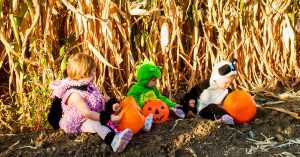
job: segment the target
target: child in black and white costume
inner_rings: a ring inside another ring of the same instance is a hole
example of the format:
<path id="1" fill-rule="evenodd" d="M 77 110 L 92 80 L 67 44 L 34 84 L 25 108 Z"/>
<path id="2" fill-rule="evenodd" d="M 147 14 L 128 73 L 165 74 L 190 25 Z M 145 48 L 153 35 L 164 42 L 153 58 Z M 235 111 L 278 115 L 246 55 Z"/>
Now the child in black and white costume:
<path id="1" fill-rule="evenodd" d="M 214 120 L 219 120 L 227 124 L 234 125 L 234 121 L 232 117 L 226 113 L 226 112 L 223 108 L 222 104 L 226 96 L 232 91 L 229 87 L 231 85 L 237 74 L 236 67 L 236 60 L 232 61 L 233 62 L 227 61 L 221 61 L 214 65 L 210 79 L 206 80 L 195 86 L 187 93 L 185 95 L 182 99 L 183 109 L 186 113 L 187 116 L 189 112 L 199 115 L 203 118 Z"/>

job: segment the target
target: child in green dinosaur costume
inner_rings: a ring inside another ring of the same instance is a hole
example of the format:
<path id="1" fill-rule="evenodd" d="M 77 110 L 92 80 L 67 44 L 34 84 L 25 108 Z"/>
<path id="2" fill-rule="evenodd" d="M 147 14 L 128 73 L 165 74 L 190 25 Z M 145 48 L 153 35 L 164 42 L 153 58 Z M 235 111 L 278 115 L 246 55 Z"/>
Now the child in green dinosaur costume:
<path id="1" fill-rule="evenodd" d="M 170 100 L 166 97 L 162 95 L 156 87 L 156 83 L 157 81 L 161 76 L 161 71 L 159 66 L 157 66 L 152 62 L 148 60 L 145 60 L 142 64 L 138 65 L 136 69 L 136 78 L 137 82 L 129 89 L 128 96 L 133 96 L 138 104 L 142 108 L 145 102 L 152 99 L 159 99 L 163 101 L 174 112 L 178 117 L 182 118 L 186 117 L 184 113 L 180 108 L 181 105 L 175 103 Z"/>

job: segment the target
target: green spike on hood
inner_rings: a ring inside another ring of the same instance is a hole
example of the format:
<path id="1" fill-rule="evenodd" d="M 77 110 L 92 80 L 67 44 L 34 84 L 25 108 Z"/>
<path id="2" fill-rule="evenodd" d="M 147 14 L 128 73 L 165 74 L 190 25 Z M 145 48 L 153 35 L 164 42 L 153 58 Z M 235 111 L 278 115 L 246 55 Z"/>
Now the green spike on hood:
<path id="1" fill-rule="evenodd" d="M 151 78 L 160 78 L 161 76 L 161 71 L 159 66 L 156 66 L 154 62 L 147 59 L 146 58 L 143 62 L 136 67 L 136 78 L 137 82 L 142 84 L 145 85 L 148 83 Z"/>

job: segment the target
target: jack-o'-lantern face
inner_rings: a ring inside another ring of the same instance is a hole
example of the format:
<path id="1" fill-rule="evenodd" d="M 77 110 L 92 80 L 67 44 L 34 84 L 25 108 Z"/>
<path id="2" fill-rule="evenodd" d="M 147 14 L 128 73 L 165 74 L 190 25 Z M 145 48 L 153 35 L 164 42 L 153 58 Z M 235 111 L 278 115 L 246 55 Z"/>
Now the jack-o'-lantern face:
<path id="1" fill-rule="evenodd" d="M 151 112 L 153 115 L 153 122 L 156 123 L 162 123 L 168 120 L 169 114 L 169 109 L 167 105 L 163 102 L 160 100 L 150 100 L 146 102 L 143 108 L 143 112 L 145 116 L 148 116 Z"/>

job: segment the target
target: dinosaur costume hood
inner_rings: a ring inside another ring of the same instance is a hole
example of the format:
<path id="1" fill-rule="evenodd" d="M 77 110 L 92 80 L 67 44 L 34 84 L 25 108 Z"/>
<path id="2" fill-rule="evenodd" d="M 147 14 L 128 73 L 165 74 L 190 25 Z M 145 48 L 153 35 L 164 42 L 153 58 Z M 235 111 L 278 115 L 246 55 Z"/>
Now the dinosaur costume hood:
<path id="1" fill-rule="evenodd" d="M 153 87 L 148 87 L 147 84 L 148 84 L 150 79 L 153 78 L 160 78 L 161 76 L 161 72 L 160 67 L 155 65 L 153 62 L 146 59 L 140 64 L 136 67 L 135 77 L 137 82 L 131 86 L 127 94 L 127 96 L 133 96 L 141 108 L 142 106 L 143 108 L 144 103 L 149 100 L 154 99 L 160 99 L 170 107 L 175 107 L 176 103 L 171 101 L 166 97 L 160 94 L 160 92 L 155 86 Z"/>
<path id="2" fill-rule="evenodd" d="M 156 66 L 154 62 L 148 60 L 144 60 L 141 64 L 137 66 L 136 71 L 136 77 L 135 75 L 138 84 L 147 85 L 147 84 L 151 78 L 160 78 L 161 76 L 161 71 L 159 66 Z"/>

